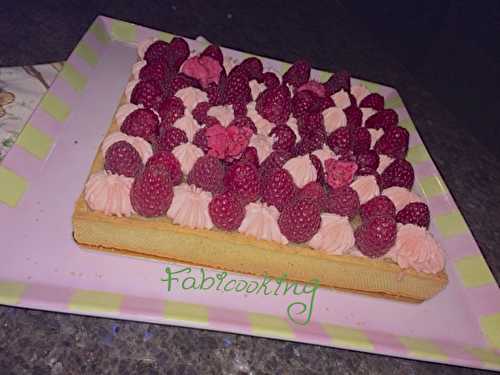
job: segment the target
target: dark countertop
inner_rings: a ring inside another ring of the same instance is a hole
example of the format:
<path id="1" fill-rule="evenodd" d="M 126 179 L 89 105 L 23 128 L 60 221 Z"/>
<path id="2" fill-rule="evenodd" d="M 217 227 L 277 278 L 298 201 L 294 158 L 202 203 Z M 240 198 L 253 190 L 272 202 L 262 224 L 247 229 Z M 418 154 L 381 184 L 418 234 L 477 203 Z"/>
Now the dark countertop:
<path id="1" fill-rule="evenodd" d="M 376 38 L 341 1 L 323 3 L 320 14 L 307 2 L 285 12 L 280 5 L 257 5 L 252 2 L 237 6 L 225 1 L 210 5 L 196 1 L 151 3 L 137 2 L 126 5 L 110 2 L 101 5 L 98 0 L 81 3 L 75 0 L 61 4 L 51 1 L 1 4 L 6 11 L 0 12 L 0 66 L 29 64 L 65 60 L 98 13 L 190 37 L 201 36 L 225 46 L 288 61 L 303 57 L 309 59 L 315 67 L 327 70 L 346 68 L 356 77 L 384 83 L 398 90 L 431 154 L 480 246 L 497 280 L 500 275 L 500 259 L 496 247 L 500 242 L 500 161 L 478 141 L 473 133 L 460 126 L 460 121 L 393 56 L 381 47 Z M 444 374 L 487 373 L 482 371 L 296 343 L 200 330 L 52 313 L 0 306 L 0 366 L 2 374 L 78 374 L 82 373 L 141 374 L 177 373 L 182 374 L 212 373 L 216 374 L 261 373 L 309 374 L 340 373 L 382 374 L 392 373 Z"/>

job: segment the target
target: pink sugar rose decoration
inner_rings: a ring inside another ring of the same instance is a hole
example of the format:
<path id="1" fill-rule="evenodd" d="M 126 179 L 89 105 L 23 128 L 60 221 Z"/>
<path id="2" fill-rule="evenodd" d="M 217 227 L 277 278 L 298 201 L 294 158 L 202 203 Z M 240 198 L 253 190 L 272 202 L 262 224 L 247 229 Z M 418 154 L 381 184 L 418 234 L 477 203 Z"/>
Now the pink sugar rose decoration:
<path id="1" fill-rule="evenodd" d="M 200 57 L 196 56 L 192 57 L 185 61 L 181 68 L 181 72 L 188 76 L 193 78 L 198 79 L 203 88 L 208 87 L 209 83 L 213 83 L 218 84 L 220 75 L 222 68 L 219 62 L 213 58 L 206 56 Z"/>
<path id="2" fill-rule="evenodd" d="M 355 162 L 345 161 L 340 161 L 333 159 L 327 159 L 325 163 L 327 182 L 333 189 L 338 188 L 349 184 L 353 181 L 354 175 L 358 168 L 357 164 Z"/>
<path id="3" fill-rule="evenodd" d="M 307 82 L 300 86 L 297 90 L 298 92 L 306 90 L 308 90 L 314 93 L 320 97 L 325 97 L 326 95 L 325 88 L 321 83 L 312 80 Z"/>
<path id="4" fill-rule="evenodd" d="M 209 150 L 208 153 L 210 155 L 220 159 L 225 159 L 225 152 L 226 146 L 228 142 L 228 137 L 227 133 L 226 128 L 219 124 L 215 124 L 207 129 L 205 135 L 206 133 L 207 142 Z"/>
<path id="5" fill-rule="evenodd" d="M 231 157 L 235 157 L 241 154 L 247 147 L 250 139 L 254 132 L 250 128 L 246 127 L 240 128 L 236 126 L 228 126 L 227 130 L 229 141 L 226 150 L 226 154 Z"/>
<path id="6" fill-rule="evenodd" d="M 209 151 L 208 154 L 219 159 L 233 158 L 238 156 L 247 148 L 250 139 L 253 134 L 252 130 L 247 127 L 240 128 L 235 126 L 231 126 L 225 128 L 219 124 L 217 124 L 210 127 L 206 130 L 206 134 Z"/>

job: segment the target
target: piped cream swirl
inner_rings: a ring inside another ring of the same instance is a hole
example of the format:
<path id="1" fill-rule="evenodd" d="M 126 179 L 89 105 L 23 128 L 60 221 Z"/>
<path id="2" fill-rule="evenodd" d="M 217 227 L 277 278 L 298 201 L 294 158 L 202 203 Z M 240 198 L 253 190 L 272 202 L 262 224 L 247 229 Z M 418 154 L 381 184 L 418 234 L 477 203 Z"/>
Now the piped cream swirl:
<path id="1" fill-rule="evenodd" d="M 125 90 L 125 95 L 128 103 L 129 101 L 129 104 L 131 100 L 131 96 L 134 89 L 139 82 L 139 80 L 137 79 L 133 79 L 127 84 Z"/>
<path id="2" fill-rule="evenodd" d="M 194 186 L 183 183 L 173 188 L 174 192 L 174 196 L 170 207 L 167 212 L 167 216 L 172 219 L 174 223 L 194 229 L 212 229 L 213 225 L 209 213 L 208 206 L 212 198 L 212 194 Z"/>
<path id="3" fill-rule="evenodd" d="M 358 106 L 365 97 L 370 94 L 370 92 L 365 86 L 360 84 L 356 84 L 351 87 L 351 93 L 356 99 Z"/>
<path id="4" fill-rule="evenodd" d="M 254 123 L 257 129 L 258 134 L 264 135 L 267 136 L 274 126 L 275 125 L 264 118 L 256 111 L 255 106 L 255 102 L 252 102 L 247 105 L 247 117 L 249 117 Z"/>
<path id="5" fill-rule="evenodd" d="M 172 127 L 174 127 L 184 131 L 190 143 L 191 141 L 192 143 L 195 133 L 201 128 L 199 124 L 197 122 L 191 115 L 187 114 L 186 115 L 176 120 Z"/>
<path id="6" fill-rule="evenodd" d="M 424 202 L 424 200 L 416 194 L 409 190 L 403 187 L 393 186 L 382 191 L 382 195 L 386 196 L 393 202 L 398 212 L 400 210 L 410 203 L 417 202 Z"/>
<path id="7" fill-rule="evenodd" d="M 269 206 L 264 203 L 250 203 L 245 207 L 246 215 L 239 228 L 238 231 L 246 235 L 252 236 L 260 240 L 274 241 L 285 245 L 289 242 L 280 231 L 277 221 L 280 215 L 278 210 L 273 206 Z"/>
<path id="8" fill-rule="evenodd" d="M 379 154 L 379 165 L 377 169 L 377 171 L 380 175 L 394 160 L 394 159 L 388 156 L 383 154 Z"/>
<path id="9" fill-rule="evenodd" d="M 234 118 L 234 113 L 232 107 L 228 105 L 222 105 L 220 106 L 216 106 L 212 107 L 208 110 L 207 115 L 210 116 L 215 117 L 220 123 L 223 127 L 226 127 L 231 123 Z"/>
<path id="10" fill-rule="evenodd" d="M 284 164 L 283 168 L 287 170 L 291 175 L 295 184 L 300 188 L 304 187 L 307 183 L 317 180 L 317 173 L 316 169 L 312 163 L 308 154 L 302 156 L 298 156 L 289 160 Z"/>
<path id="11" fill-rule="evenodd" d="M 124 216 L 129 217 L 134 211 L 130 201 L 130 190 L 134 179 L 119 175 L 113 174 L 109 174 L 105 171 L 100 171 L 90 176 L 89 180 L 85 183 L 84 197 L 89 207 L 93 210 L 102 212 L 106 215 L 114 215 L 120 217 Z"/>
<path id="12" fill-rule="evenodd" d="M 404 269 L 408 268 L 412 268 L 419 272 L 435 274 L 443 270 L 445 263 L 445 257 L 444 252 L 430 233 L 425 228 L 410 224 L 403 225 L 399 224 L 397 233 L 396 242 L 385 256 L 397 262 L 400 267 Z"/>
<path id="13" fill-rule="evenodd" d="M 140 75 L 140 73 L 143 67 L 147 65 L 147 62 L 144 60 L 140 60 L 133 65 L 132 69 L 132 73 L 135 80 L 138 80 Z"/>
<path id="14" fill-rule="evenodd" d="M 177 146 L 172 150 L 173 155 L 179 160 L 183 174 L 186 175 L 190 172 L 195 163 L 200 157 L 204 155 L 203 150 L 193 144 L 188 142 L 189 143 L 184 143 Z"/>
<path id="15" fill-rule="evenodd" d="M 337 107 L 329 107 L 322 112 L 324 119 L 324 123 L 327 133 L 330 133 L 339 128 L 347 125 L 347 120 L 346 116 L 344 112 L 341 108 Z"/>
<path id="16" fill-rule="evenodd" d="M 201 102 L 205 102 L 208 101 L 208 97 L 206 93 L 199 89 L 191 87 L 188 87 L 181 89 L 176 92 L 175 96 L 181 99 L 188 110 L 191 111 Z"/>
<path id="17" fill-rule="evenodd" d="M 363 204 L 381 193 L 375 177 L 372 175 L 367 175 L 365 176 L 359 176 L 350 184 L 351 188 L 355 190 L 358 194 L 360 202 L 360 204 Z"/>
<path id="18" fill-rule="evenodd" d="M 335 104 L 335 106 L 341 108 L 339 109 L 344 109 L 350 106 L 351 104 L 351 100 L 348 93 L 344 90 L 342 89 L 336 93 L 331 96 Z"/>
<path id="19" fill-rule="evenodd" d="M 384 132 L 384 130 L 382 129 L 375 129 L 369 128 L 368 130 L 370 134 L 371 138 L 371 143 L 370 148 L 373 149 L 377 141 L 383 136 Z"/>
<path id="20" fill-rule="evenodd" d="M 372 108 L 368 108 L 364 107 L 362 108 L 360 108 L 360 109 L 362 113 L 362 125 L 364 126 L 367 119 L 371 116 L 377 112 Z M 371 129 L 370 129 L 368 130 L 373 130 Z"/>
<path id="21" fill-rule="evenodd" d="M 260 93 L 261 93 L 266 90 L 266 85 L 263 83 L 259 83 L 255 80 L 251 80 L 249 83 L 249 85 L 251 90 L 251 94 L 254 101 L 256 100 Z"/>
<path id="22" fill-rule="evenodd" d="M 325 161 L 329 159 L 338 159 L 338 157 L 325 143 L 322 148 L 323 149 L 316 150 L 311 153 L 316 156 L 321 162 L 323 166 L 324 169 L 325 167 Z"/>
<path id="23" fill-rule="evenodd" d="M 271 137 L 268 137 L 264 135 L 258 134 L 254 134 L 250 139 L 249 145 L 255 148 L 257 152 L 258 159 L 260 164 L 271 154 L 272 150 L 272 141 Z"/>
<path id="24" fill-rule="evenodd" d="M 340 255 L 349 253 L 355 244 L 355 240 L 353 230 L 348 218 L 334 214 L 322 213 L 321 216 L 321 225 L 319 230 L 308 243 L 312 248 L 325 251 L 330 254 Z"/>

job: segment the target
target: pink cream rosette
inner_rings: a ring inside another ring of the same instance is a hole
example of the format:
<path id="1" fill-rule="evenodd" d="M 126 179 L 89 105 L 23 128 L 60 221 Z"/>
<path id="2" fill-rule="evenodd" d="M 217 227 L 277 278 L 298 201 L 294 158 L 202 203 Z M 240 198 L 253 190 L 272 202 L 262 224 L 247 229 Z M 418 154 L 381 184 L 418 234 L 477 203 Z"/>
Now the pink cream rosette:
<path id="1" fill-rule="evenodd" d="M 399 266 L 404 269 L 408 268 L 412 268 L 419 272 L 435 274 L 444 269 L 445 259 L 444 253 L 431 234 L 425 228 L 410 224 L 403 225 L 399 224 L 395 245 L 389 251 L 386 256 L 398 263 Z"/>

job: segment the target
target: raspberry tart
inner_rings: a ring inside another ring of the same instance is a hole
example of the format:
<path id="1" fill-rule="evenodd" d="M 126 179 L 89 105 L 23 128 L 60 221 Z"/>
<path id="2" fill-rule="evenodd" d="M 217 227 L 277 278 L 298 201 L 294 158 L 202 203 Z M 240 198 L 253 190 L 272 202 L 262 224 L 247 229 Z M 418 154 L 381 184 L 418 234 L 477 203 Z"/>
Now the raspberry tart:
<path id="1" fill-rule="evenodd" d="M 230 64 L 218 46 L 212 44 L 203 51 L 191 52 L 185 39 L 175 38 L 169 43 L 151 38 L 138 45 L 138 59 L 107 134 L 101 143 L 82 193 L 76 203 L 73 219 L 74 239 L 82 246 L 117 252 L 177 261 L 255 275 L 269 275 L 304 282 L 319 282 L 322 286 L 413 302 L 421 302 L 435 295 L 446 286 L 445 254 L 428 229 L 431 220 L 428 206 L 412 189 L 415 177 L 412 165 L 406 159 L 410 134 L 400 126 L 397 112 L 384 108 L 384 97 L 352 82 L 349 72 L 337 71 L 325 83 L 311 79 L 311 65 L 305 60 L 296 61 L 282 76 L 264 68 L 258 57 L 247 58 L 236 65 Z"/>

